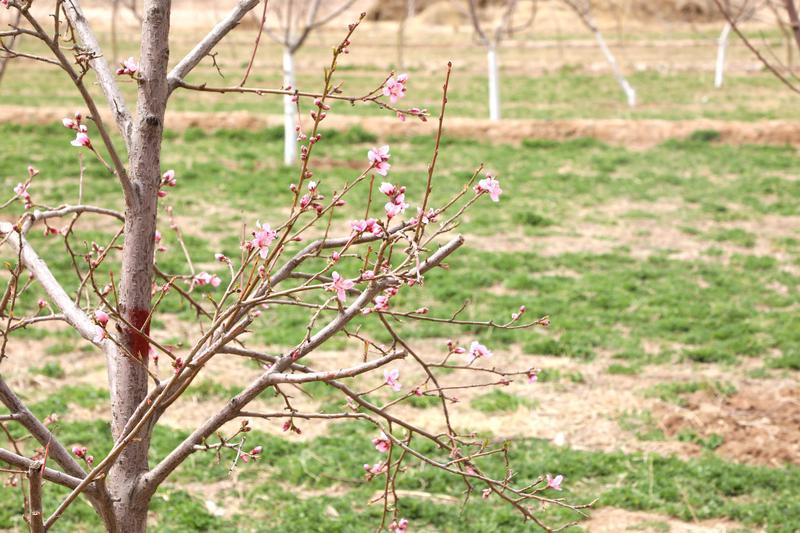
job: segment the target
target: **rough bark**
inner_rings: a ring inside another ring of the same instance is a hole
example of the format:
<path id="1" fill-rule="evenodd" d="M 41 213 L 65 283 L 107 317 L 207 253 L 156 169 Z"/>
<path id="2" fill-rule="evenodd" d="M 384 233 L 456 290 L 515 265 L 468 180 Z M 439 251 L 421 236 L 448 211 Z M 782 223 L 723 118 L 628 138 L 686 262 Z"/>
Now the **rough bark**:
<path id="1" fill-rule="evenodd" d="M 136 121 L 132 132 L 129 163 L 134 195 L 126 205 L 125 218 L 125 238 L 122 256 L 122 269 L 119 293 L 121 315 L 134 327 L 120 326 L 119 337 L 122 348 L 111 363 L 110 375 L 111 379 L 112 433 L 115 440 L 120 438 L 128 421 L 148 391 L 147 372 L 149 344 L 143 334 L 149 333 L 149 320 L 158 193 L 160 181 L 160 158 L 164 116 L 168 94 L 167 77 L 169 46 L 170 0 L 147 0 L 144 5 L 140 58 L 140 71 Z M 121 530 L 128 532 L 145 531 L 148 501 L 136 490 L 139 478 L 148 470 L 147 454 L 150 438 L 149 434 L 143 434 L 123 451 L 109 472 L 108 487 L 114 497 L 116 518 Z"/>

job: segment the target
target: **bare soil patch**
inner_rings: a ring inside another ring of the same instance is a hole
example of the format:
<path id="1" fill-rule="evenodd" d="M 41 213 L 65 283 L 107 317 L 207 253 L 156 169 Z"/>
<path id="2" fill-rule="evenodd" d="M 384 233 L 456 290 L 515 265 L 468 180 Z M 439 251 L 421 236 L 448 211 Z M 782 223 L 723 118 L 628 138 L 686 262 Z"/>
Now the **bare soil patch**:
<path id="1" fill-rule="evenodd" d="M 528 139 L 566 140 L 587 137 L 595 138 L 607 143 L 635 149 L 646 149 L 668 140 L 685 138 L 697 130 L 717 130 L 720 134 L 719 142 L 731 144 L 768 144 L 800 146 L 800 124 L 794 121 L 774 120 L 748 122 L 705 119 L 680 120 L 576 119 L 551 120 L 511 119 L 495 122 L 484 119 L 455 117 L 448 118 L 445 127 L 446 136 L 502 143 L 517 142 Z M 244 129 L 253 130 L 283 125 L 282 115 L 258 115 L 247 112 L 173 112 L 167 114 L 166 127 L 180 131 L 193 126 L 208 130 L 225 129 Z M 48 107 L 0 106 L 0 121 L 29 124 L 52 124 L 75 112 L 72 107 Z M 333 115 L 326 119 L 325 128 L 346 129 L 357 125 L 379 136 L 397 133 L 397 119 L 390 117 L 368 117 Z M 399 132 L 404 135 L 434 135 L 437 121 L 407 121 Z M 105 120 L 111 121 L 112 117 L 103 110 Z"/>
<path id="2" fill-rule="evenodd" d="M 776 466 L 781 466 L 787 463 L 800 464 L 800 387 L 790 382 L 779 386 L 759 384 L 747 384 L 731 397 L 714 396 L 704 391 L 694 393 L 686 397 L 686 407 L 670 406 L 661 410 L 663 418 L 660 423 L 667 435 L 674 435 L 687 430 L 695 432 L 703 438 L 717 434 L 725 440 L 716 451 L 721 455 L 738 462 Z"/>
<path id="3" fill-rule="evenodd" d="M 605 507 L 592 511 L 590 519 L 582 523 L 591 533 L 615 533 L 620 531 L 655 532 L 669 531 L 671 533 L 725 533 L 729 531 L 742 531 L 742 526 L 734 522 L 723 520 L 707 520 L 688 523 L 666 516 L 654 513 L 639 512 L 609 507 Z"/>

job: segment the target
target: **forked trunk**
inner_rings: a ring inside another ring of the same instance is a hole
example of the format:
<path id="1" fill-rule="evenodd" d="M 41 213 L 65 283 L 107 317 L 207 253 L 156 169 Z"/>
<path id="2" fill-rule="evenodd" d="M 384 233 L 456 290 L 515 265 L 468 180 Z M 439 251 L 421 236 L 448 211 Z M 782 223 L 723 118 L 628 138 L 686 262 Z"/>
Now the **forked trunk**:
<path id="1" fill-rule="evenodd" d="M 292 100 L 291 96 L 285 95 L 283 99 L 284 107 L 284 164 L 289 165 L 295 163 L 297 152 L 296 109 L 296 105 Z M 292 51 L 288 47 L 284 47 L 283 56 L 283 86 L 295 88 L 295 81 L 293 57 Z"/>

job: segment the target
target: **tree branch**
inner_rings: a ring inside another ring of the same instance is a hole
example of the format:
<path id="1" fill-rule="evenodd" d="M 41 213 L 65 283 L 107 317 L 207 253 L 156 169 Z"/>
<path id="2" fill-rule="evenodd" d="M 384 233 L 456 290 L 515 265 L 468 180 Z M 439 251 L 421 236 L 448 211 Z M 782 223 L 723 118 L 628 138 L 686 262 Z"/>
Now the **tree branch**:
<path id="1" fill-rule="evenodd" d="M 407 354 L 404 350 L 400 350 L 374 360 L 352 367 L 328 371 L 324 371 L 301 374 L 294 374 L 280 373 L 270 374 L 271 378 L 268 385 L 272 385 L 284 383 L 294 383 L 292 384 L 306 383 L 314 381 L 329 381 L 344 378 L 353 377 L 378 368 L 398 359 L 404 358 Z"/>
<path id="2" fill-rule="evenodd" d="M 48 468 L 43 468 L 42 477 L 47 480 L 70 488 L 74 488 L 79 484 L 81 480 L 59 471 Z M 37 464 L 40 469 L 42 464 L 4 449 L 0 448 L 0 461 L 4 462 L 8 464 L 22 468 L 28 469 Z"/>
<path id="3" fill-rule="evenodd" d="M 100 343 L 95 343 L 94 339 L 96 335 L 96 325 L 73 301 L 55 278 L 45 262 L 41 259 L 23 237 L 22 238 L 11 223 L 0 223 L 0 235 L 4 236 L 4 241 L 10 244 L 15 253 L 20 255 L 23 263 L 39 282 L 52 301 L 63 313 L 67 322 L 75 328 L 82 337 L 100 346 L 111 344 L 107 340 Z"/>
<path id="4" fill-rule="evenodd" d="M 273 376 L 289 368 L 297 361 L 320 346 L 342 329 L 365 308 L 372 302 L 373 298 L 393 282 L 389 279 L 372 283 L 351 305 L 315 334 L 301 345 L 279 358 L 271 368 L 254 381 L 240 393 L 228 402 L 226 406 L 199 427 L 154 468 L 143 476 L 140 483 L 140 490 L 147 494 L 152 494 L 164 479 L 190 455 L 194 452 L 194 447 L 231 419 L 235 418 L 244 407 L 273 383 Z M 464 242 L 463 237 L 459 235 L 441 247 L 420 264 L 413 274 L 423 274 L 438 265 L 448 256 L 457 250 Z"/>
<path id="5" fill-rule="evenodd" d="M 180 81 L 230 32 L 238 25 L 242 18 L 258 4 L 260 0 L 239 0 L 237 6 L 204 37 L 170 72 L 167 77 L 169 94 L 178 86 Z"/>
<path id="6" fill-rule="evenodd" d="M 45 533 L 43 521 L 42 506 L 42 479 L 43 475 L 42 470 L 43 463 L 40 461 L 34 461 L 28 468 L 27 475 L 29 482 L 29 499 L 28 506 L 29 512 L 28 519 L 31 533 Z"/>
<path id="7" fill-rule="evenodd" d="M 96 73 L 99 84 L 103 92 L 127 147 L 130 148 L 130 143 L 133 125 L 131 116 L 116 81 L 115 75 L 111 70 L 99 44 L 82 10 L 78 0 L 65 0 L 62 4 L 68 18 L 81 42 L 83 47 L 91 54 L 92 58 L 89 63 Z"/>
<path id="8" fill-rule="evenodd" d="M 16 418 L 42 446 L 48 448 L 48 455 L 52 458 L 72 477 L 81 479 L 85 477 L 85 472 L 73 457 L 44 424 L 39 421 L 8 386 L 4 380 L 0 377 L 0 400 Z"/>

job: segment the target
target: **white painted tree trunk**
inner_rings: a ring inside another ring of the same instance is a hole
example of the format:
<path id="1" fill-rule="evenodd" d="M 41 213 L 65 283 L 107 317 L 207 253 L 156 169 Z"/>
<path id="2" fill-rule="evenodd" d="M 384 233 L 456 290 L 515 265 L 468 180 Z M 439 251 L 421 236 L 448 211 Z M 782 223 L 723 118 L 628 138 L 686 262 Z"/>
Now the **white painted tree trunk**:
<path id="1" fill-rule="evenodd" d="M 723 28 L 719 37 L 716 61 L 714 84 L 715 88 L 721 88 L 723 84 L 724 78 L 725 58 L 728 45 L 730 32 L 732 28 L 730 23 L 726 23 Z"/>
<path id="2" fill-rule="evenodd" d="M 490 120 L 497 121 L 501 119 L 500 106 L 499 81 L 499 75 L 496 50 L 495 46 L 490 46 L 487 53 L 488 75 L 489 105 L 489 110 Z"/>
<path id="3" fill-rule="evenodd" d="M 296 103 L 292 101 L 292 96 L 284 95 L 284 165 L 290 165 L 295 162 L 297 154 L 296 110 Z M 283 53 L 283 86 L 295 88 L 295 81 L 293 55 L 289 48 L 285 47 Z"/>
<path id="4" fill-rule="evenodd" d="M 627 102 L 630 107 L 635 107 L 636 103 L 636 92 L 623 75 L 615 58 L 608 47 L 600 31 L 596 28 L 591 28 L 594 34 L 597 42 L 602 52 L 612 69 L 613 74 L 626 96 Z"/>

